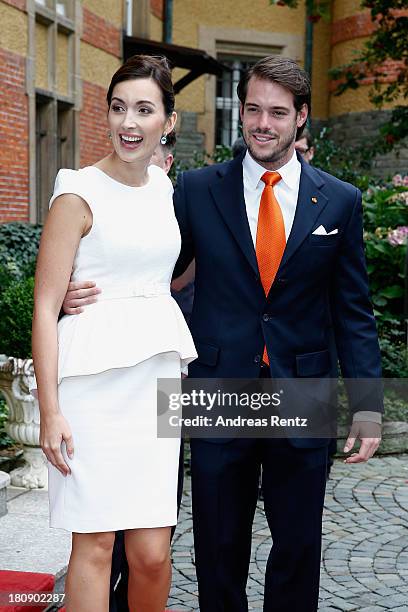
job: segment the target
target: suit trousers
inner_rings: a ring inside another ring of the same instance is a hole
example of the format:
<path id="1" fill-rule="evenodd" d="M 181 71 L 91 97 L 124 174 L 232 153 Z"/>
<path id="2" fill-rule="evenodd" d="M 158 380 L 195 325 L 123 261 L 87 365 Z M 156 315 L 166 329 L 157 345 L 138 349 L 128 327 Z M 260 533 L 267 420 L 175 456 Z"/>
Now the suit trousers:
<path id="1" fill-rule="evenodd" d="M 264 612 L 315 612 L 318 608 L 322 521 L 327 465 L 327 448 L 296 448 L 285 438 L 273 439 L 235 439 L 225 442 L 191 439 L 193 522 L 196 566 L 199 592 L 200 612 L 248 612 L 246 589 L 251 552 L 252 526 L 257 501 L 260 470 L 262 465 L 265 515 L 272 535 L 272 544 L 265 571 Z"/>

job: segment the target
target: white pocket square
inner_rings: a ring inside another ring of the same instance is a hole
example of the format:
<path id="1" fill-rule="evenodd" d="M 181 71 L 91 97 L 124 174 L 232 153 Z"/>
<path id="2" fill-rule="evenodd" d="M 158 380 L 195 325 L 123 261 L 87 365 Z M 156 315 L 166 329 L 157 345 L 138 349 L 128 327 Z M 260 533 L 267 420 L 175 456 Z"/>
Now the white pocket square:
<path id="1" fill-rule="evenodd" d="M 327 232 L 327 231 L 323 225 L 321 225 L 311 233 L 314 235 L 317 235 L 326 236 L 338 234 L 338 230 L 337 228 L 329 232 Z"/>

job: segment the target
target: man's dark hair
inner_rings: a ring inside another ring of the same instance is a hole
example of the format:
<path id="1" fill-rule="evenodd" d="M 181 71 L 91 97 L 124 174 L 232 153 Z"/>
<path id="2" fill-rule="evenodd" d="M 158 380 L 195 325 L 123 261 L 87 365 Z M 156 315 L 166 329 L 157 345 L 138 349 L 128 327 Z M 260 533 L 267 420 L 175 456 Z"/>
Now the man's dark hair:
<path id="1" fill-rule="evenodd" d="M 306 104 L 310 115 L 311 109 L 311 88 L 310 79 L 308 75 L 304 70 L 300 68 L 294 60 L 277 55 L 272 55 L 259 60 L 256 64 L 252 66 L 242 75 L 237 88 L 238 98 L 243 106 L 246 99 L 249 80 L 253 77 L 274 82 L 289 90 L 294 95 L 294 104 L 296 111 L 300 111 L 303 105 Z M 297 129 L 296 140 L 300 139 L 304 126 Z"/>

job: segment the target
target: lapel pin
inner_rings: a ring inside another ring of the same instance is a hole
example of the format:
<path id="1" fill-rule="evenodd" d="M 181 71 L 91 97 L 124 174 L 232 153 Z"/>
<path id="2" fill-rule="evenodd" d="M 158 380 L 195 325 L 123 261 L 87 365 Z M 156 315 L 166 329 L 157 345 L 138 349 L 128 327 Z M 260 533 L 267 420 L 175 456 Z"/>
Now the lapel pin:
<path id="1" fill-rule="evenodd" d="M 313 196 L 312 195 L 311 200 L 313 204 L 317 204 L 318 200 L 317 201 L 317 197 Z"/>

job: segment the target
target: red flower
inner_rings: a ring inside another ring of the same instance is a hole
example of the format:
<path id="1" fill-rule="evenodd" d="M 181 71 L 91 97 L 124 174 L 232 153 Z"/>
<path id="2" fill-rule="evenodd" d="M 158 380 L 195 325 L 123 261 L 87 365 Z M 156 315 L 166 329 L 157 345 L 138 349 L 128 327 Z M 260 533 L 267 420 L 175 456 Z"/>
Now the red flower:
<path id="1" fill-rule="evenodd" d="M 391 145 L 392 144 L 396 141 L 395 136 L 391 134 L 387 134 L 385 137 L 385 139 L 386 143 Z"/>
<path id="2" fill-rule="evenodd" d="M 317 23 L 321 18 L 321 16 L 316 14 L 314 15 L 309 15 L 307 18 L 310 22 L 315 23 Z"/>

